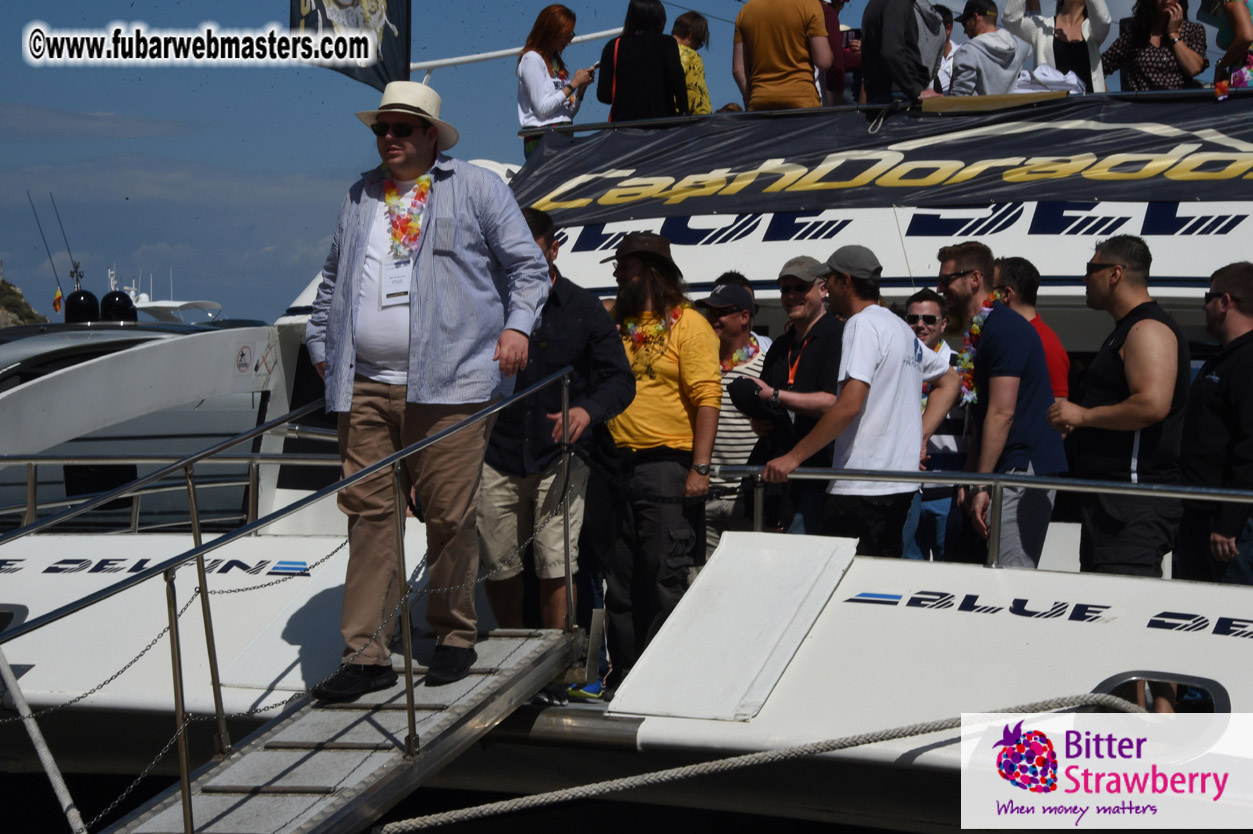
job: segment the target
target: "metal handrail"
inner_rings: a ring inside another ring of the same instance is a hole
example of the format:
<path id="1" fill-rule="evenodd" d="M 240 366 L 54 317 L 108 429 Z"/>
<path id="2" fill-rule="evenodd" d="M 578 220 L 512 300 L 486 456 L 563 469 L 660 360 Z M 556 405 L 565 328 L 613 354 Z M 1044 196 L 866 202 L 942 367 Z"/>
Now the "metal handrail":
<path id="1" fill-rule="evenodd" d="M 147 487 L 133 493 L 131 498 L 186 491 L 186 484 L 158 486 Z M 34 506 L 36 510 L 73 506 L 79 502 L 93 497 L 99 493 L 93 493 L 69 498 L 39 503 Z M 251 483 L 247 480 L 230 479 L 222 481 L 200 482 L 197 488 L 208 489 L 247 487 Z M 9 515 L 28 512 L 30 508 L 27 504 L 0 506 L 0 516 Z M 338 458 L 335 463 L 339 463 Z"/>
<path id="2" fill-rule="evenodd" d="M 1139 484 L 1117 481 L 1104 481 L 1046 476 L 942 471 L 919 471 L 915 472 L 835 469 L 804 467 L 795 470 L 789 475 L 789 479 L 812 480 L 848 480 L 941 485 L 978 485 L 1048 489 L 1085 493 L 1098 493 L 1155 497 L 1253 503 L 1253 490 L 1238 490 L 1209 487 L 1147 483 Z M 761 466 L 724 465 L 711 467 L 713 475 L 731 478 L 759 477 L 765 468 Z"/>
<path id="3" fill-rule="evenodd" d="M 297 499 L 290 504 L 252 522 L 153 566 L 132 574 L 108 587 L 93 592 L 77 600 L 0 632 L 0 646 L 105 600 L 154 577 L 179 568 L 210 552 L 235 541 L 363 480 L 425 448 L 495 414 L 522 399 L 559 381 L 573 370 L 567 366 L 522 391 L 499 401 L 432 436 L 402 449 L 316 492 Z M 15 535 L 36 526 L 43 529 L 50 525 L 38 521 L 0 538 L 0 546 L 21 536 Z M 110 501 L 120 497 L 115 492 L 105 494 Z M 50 518 L 56 520 L 70 517 L 66 512 Z M 180 468 L 173 465 L 162 471 L 166 474 Z M 253 431 L 269 430 L 268 424 Z M 309 413 L 310 407 L 306 406 L 300 413 Z M 322 400 L 310 405 L 321 406 Z"/>
<path id="4" fill-rule="evenodd" d="M 224 451 L 324 406 L 324 398 L 319 398 L 302 407 L 207 448 L 103 494 L 96 498 L 42 520 L 36 520 L 15 530 L 0 536 L 0 546 L 28 535 L 44 530 L 117 499 L 126 497 L 136 490 L 162 479 L 176 472 L 192 467 L 195 463 Z"/>
<path id="5" fill-rule="evenodd" d="M 191 459 L 169 455 L 159 456 L 130 456 L 84 455 L 74 456 L 52 455 L 12 456 L 0 455 L 0 468 L 9 464 L 64 465 L 154 465 L 178 463 L 180 468 Z M 337 454 L 321 454 L 296 455 L 281 453 L 245 453 L 223 456 L 201 462 L 204 466 L 223 465 L 243 465 L 253 463 L 264 463 L 306 465 L 322 465 L 328 462 L 341 463 Z"/>
<path id="6" fill-rule="evenodd" d="M 765 120 L 819 113 L 851 113 L 874 114 L 883 110 L 886 105 L 853 103 L 849 105 L 827 105 L 816 107 L 683 115 L 610 122 L 589 122 L 522 128 L 516 134 L 525 139 L 550 131 L 567 135 L 606 132 L 629 129 L 665 128 L 708 120 Z M 1073 95 L 1053 100 L 1046 103 L 1068 102 L 1070 106 L 1099 100 L 1118 101 L 1189 101 L 1210 100 L 1213 94 L 1212 90 L 1200 89 L 1183 90 L 1127 91 L 1085 94 L 1077 97 Z M 1231 90 L 1232 95 L 1253 96 L 1251 92 L 1243 88 Z M 949 112 L 944 114 L 947 119 L 959 114 Z"/>
<path id="7" fill-rule="evenodd" d="M 568 482 L 569 453 L 569 378 L 573 368 L 566 366 L 530 387 L 489 406 L 435 434 L 398 451 L 329 486 L 205 544 L 202 538 L 195 495 L 193 463 L 248 438 L 238 437 L 169 466 L 151 476 L 122 487 L 88 503 L 89 508 L 124 495 L 151 480 L 182 468 L 187 483 L 194 547 L 187 552 L 45 614 L 0 632 L 1 645 L 92 606 L 159 574 L 165 579 L 173 683 L 184 832 L 193 833 L 189 752 L 185 733 L 186 719 L 177 605 L 175 593 L 176 569 L 195 561 L 201 597 L 217 732 L 215 741 L 219 757 L 232 752 L 224 709 L 211 614 L 204 555 L 283 518 L 391 466 L 399 577 L 405 577 L 404 535 L 405 499 L 402 476 L 405 458 L 491 417 L 515 402 L 560 381 L 562 385 L 561 410 L 563 431 L 561 460 L 563 484 Z M 419 749 L 414 707 L 413 662 L 409 605 L 405 600 L 400 606 L 408 722 L 405 756 L 413 759 Z M 569 530 L 569 502 L 564 503 L 567 616 L 566 629 L 573 632 L 573 595 Z M 0 544 L 13 540 L 50 524 L 32 523 L 0 539 Z M 87 510 L 76 508 L 49 519 L 53 524 Z M 255 462 L 250 467 L 250 486 L 254 486 L 250 516 L 255 515 Z M 321 400 L 285 417 L 290 420 L 323 404 Z M 273 428 L 277 421 L 272 421 L 247 433 L 251 437 Z"/>
<path id="8" fill-rule="evenodd" d="M 988 526 L 986 566 L 993 567 L 999 566 L 1002 506 L 1006 487 L 1139 496 L 1253 503 L 1253 491 L 1222 489 L 1210 487 L 1157 484 L 1131 484 L 1126 482 L 1084 480 L 1044 476 L 985 473 L 918 471 L 881 471 L 804 467 L 789 473 L 789 479 L 808 480 L 847 480 L 915 484 L 962 485 L 991 486 Z M 715 474 L 730 478 L 753 477 L 754 483 L 753 531 L 763 530 L 764 483 L 760 477 L 765 468 L 757 466 L 727 465 L 714 467 Z"/>
<path id="9" fill-rule="evenodd" d="M 411 73 L 426 71 L 427 82 L 434 70 L 440 68 L 488 61 L 520 54 L 525 47 L 519 46 L 509 48 L 445 59 L 436 59 L 419 62 L 410 62 L 409 69 Z M 570 43 L 577 44 L 621 35 L 623 29 L 619 28 L 575 36 Z"/>

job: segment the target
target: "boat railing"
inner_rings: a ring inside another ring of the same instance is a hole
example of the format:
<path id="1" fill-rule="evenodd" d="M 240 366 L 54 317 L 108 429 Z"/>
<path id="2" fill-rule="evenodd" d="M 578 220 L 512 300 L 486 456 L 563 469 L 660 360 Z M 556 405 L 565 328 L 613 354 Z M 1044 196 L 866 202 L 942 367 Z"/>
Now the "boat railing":
<path id="1" fill-rule="evenodd" d="M 193 526 L 198 530 L 199 523 L 195 516 L 195 491 L 194 468 L 200 462 L 219 456 L 242 443 L 264 434 L 324 407 L 324 400 L 319 398 L 294 410 L 190 455 L 176 460 L 148 474 L 70 507 L 59 513 L 42 519 L 33 519 L 19 528 L 0 535 L 0 546 L 28 535 L 41 532 L 85 513 L 99 508 L 113 501 L 129 497 L 131 493 L 182 472 L 186 480 L 193 517 Z M 28 506 L 32 501 L 29 491 L 33 489 L 35 463 L 27 462 Z M 0 467 L 10 460 L 17 462 L 15 458 L 0 458 Z"/>
<path id="2" fill-rule="evenodd" d="M 1213 89 L 1186 89 L 1188 90 L 1120 91 L 1079 95 L 1053 92 L 1014 93 L 995 96 L 945 96 L 925 99 L 914 107 L 917 112 L 928 114 L 943 114 L 946 118 L 965 113 L 980 115 L 992 109 L 1013 110 L 1044 104 L 1078 105 L 1103 100 L 1175 102 L 1198 101 L 1214 101 Z M 867 116 L 867 122 L 887 108 L 893 108 L 903 112 L 910 109 L 903 99 L 891 105 L 860 103 L 833 105 L 811 108 L 797 108 L 692 114 L 623 121 L 562 124 L 520 129 L 516 135 L 525 139 L 551 132 L 569 136 L 626 130 L 668 128 L 710 120 L 758 120 L 820 113 L 841 114 L 860 113 Z M 1253 91 L 1232 89 L 1229 94 L 1236 97 L 1253 96 Z M 422 66 L 439 65 L 439 62 L 426 62 Z"/>
<path id="3" fill-rule="evenodd" d="M 435 69 L 488 61 L 519 55 L 525 47 L 519 46 L 503 49 L 448 58 L 409 63 L 410 73 L 425 71 L 423 82 L 428 84 Z M 570 41 L 571 45 L 618 36 L 623 31 L 620 27 L 615 29 L 605 30 L 583 35 L 577 35 Z"/>
<path id="4" fill-rule="evenodd" d="M 1127 495 L 1156 498 L 1253 503 L 1253 491 L 1228 489 L 1200 486 L 1092 480 L 1049 476 L 938 471 L 888 471 L 801 467 L 790 473 L 789 480 L 866 481 L 930 486 L 987 486 L 990 494 L 989 529 L 986 564 L 990 567 L 999 567 L 1000 533 L 1000 516 L 1005 487 L 1071 492 Z M 761 478 L 764 466 L 723 465 L 712 467 L 714 476 L 733 479 L 752 478 L 754 489 L 753 530 L 760 532 L 763 528 L 764 489 L 767 485 Z"/>
<path id="5" fill-rule="evenodd" d="M 0 455 L 0 466 L 26 466 L 26 502 L 0 506 L 0 516 L 22 514 L 24 526 L 31 524 L 45 511 L 78 506 L 86 502 L 100 502 L 99 507 L 105 507 L 111 501 L 132 501 L 129 526 L 108 532 L 133 533 L 185 526 L 191 524 L 190 515 L 184 520 L 140 526 L 141 501 L 144 496 L 187 492 L 186 483 L 169 484 L 159 481 L 135 488 L 134 481 L 117 489 L 127 489 L 125 498 L 112 498 L 115 491 L 79 494 L 62 499 L 37 501 L 39 471 L 41 467 L 76 465 L 99 466 L 126 465 L 167 467 L 187 461 L 184 457 L 140 455 L 128 456 L 104 455 Z M 248 488 L 247 512 L 236 515 L 215 517 L 216 521 L 255 521 L 259 502 L 259 468 L 263 465 L 339 467 L 342 462 L 338 454 L 298 455 L 287 453 L 250 453 L 226 455 L 200 461 L 201 466 L 248 466 L 248 477 L 243 479 L 224 476 L 213 477 L 193 470 L 196 489 Z M 335 440 L 335 432 L 300 427 L 288 430 L 276 429 L 269 434 L 302 439 Z M 181 474 L 176 469 L 166 474 L 165 479 L 177 478 Z"/>
<path id="6" fill-rule="evenodd" d="M 500 400 L 441 431 L 381 459 L 344 478 L 205 543 L 201 535 L 191 467 L 250 438 L 270 432 L 325 405 L 321 399 L 122 486 L 56 514 L 0 536 L 0 546 L 36 532 L 40 532 L 156 482 L 182 469 L 186 474 L 192 518 L 193 547 L 188 551 L 146 568 L 62 606 L 0 631 L 0 646 L 88 608 L 160 575 L 165 580 L 184 830 L 193 833 L 189 752 L 185 730 L 187 725 L 181 657 L 175 575 L 179 568 L 194 562 L 197 570 L 216 723 L 215 747 L 220 757 L 232 751 L 226 723 L 209 600 L 205 556 L 389 468 L 392 476 L 398 576 L 407 577 L 404 550 L 404 531 L 408 498 L 404 474 L 405 460 L 446 438 L 473 427 L 519 401 L 560 382 L 563 434 L 560 483 L 567 486 L 571 451 L 569 440 L 569 392 L 571 368 L 567 366 L 518 393 Z M 409 605 L 406 597 L 400 605 L 408 726 L 405 748 L 406 759 L 417 756 L 418 738 L 416 727 L 412 640 Z M 564 534 L 566 613 L 565 629 L 569 634 L 575 631 L 568 500 L 561 501 Z M 12 693 L 20 709 L 25 705 L 19 690 Z M 0 647 L 0 666 L 8 666 Z"/>

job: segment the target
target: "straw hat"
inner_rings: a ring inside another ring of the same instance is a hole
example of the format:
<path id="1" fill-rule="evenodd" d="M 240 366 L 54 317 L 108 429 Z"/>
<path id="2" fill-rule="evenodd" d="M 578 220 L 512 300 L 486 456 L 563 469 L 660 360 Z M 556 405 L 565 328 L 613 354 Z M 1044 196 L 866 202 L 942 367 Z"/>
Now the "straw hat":
<path id="1" fill-rule="evenodd" d="M 408 81 L 394 81 L 386 84 L 378 110 L 360 111 L 356 115 L 366 126 L 372 126 L 381 116 L 390 113 L 404 113 L 424 118 L 437 128 L 437 149 L 441 151 L 451 148 L 459 141 L 459 132 L 455 127 L 439 118 L 442 100 L 439 94 L 425 84 Z"/>

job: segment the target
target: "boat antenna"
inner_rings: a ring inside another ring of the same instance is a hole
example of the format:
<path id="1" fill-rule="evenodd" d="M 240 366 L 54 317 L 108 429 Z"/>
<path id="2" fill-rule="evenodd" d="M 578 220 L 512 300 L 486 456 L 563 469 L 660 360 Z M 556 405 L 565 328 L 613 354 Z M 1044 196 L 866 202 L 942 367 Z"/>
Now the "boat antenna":
<path id="1" fill-rule="evenodd" d="M 55 263 L 53 259 L 39 220 L 33 201 L 28 190 L 27 195 L 38 227 L 50 261 L 57 287 L 60 293 L 61 287 L 58 274 L 55 267 Z"/>
<path id="2" fill-rule="evenodd" d="M 81 280 L 83 276 L 79 263 L 73 258 L 65 231 L 51 191 L 49 195 L 63 235 L 63 239 L 66 243 L 67 253 L 71 259 L 72 269 L 69 275 L 70 278 L 74 279 L 76 291 L 81 289 Z"/>

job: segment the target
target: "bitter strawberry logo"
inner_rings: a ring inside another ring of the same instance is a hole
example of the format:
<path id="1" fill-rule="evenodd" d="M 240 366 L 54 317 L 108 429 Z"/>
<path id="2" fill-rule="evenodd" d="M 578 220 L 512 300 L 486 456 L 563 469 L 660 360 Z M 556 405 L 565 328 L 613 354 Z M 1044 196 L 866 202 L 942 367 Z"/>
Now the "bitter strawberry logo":
<path id="1" fill-rule="evenodd" d="M 1023 733 L 1021 720 L 1013 729 L 1005 724 L 1002 740 L 994 746 L 1003 747 L 997 757 L 997 769 L 1000 776 L 1016 787 L 1035 793 L 1048 793 L 1057 789 L 1057 759 L 1053 744 L 1044 733 L 1034 730 Z"/>

